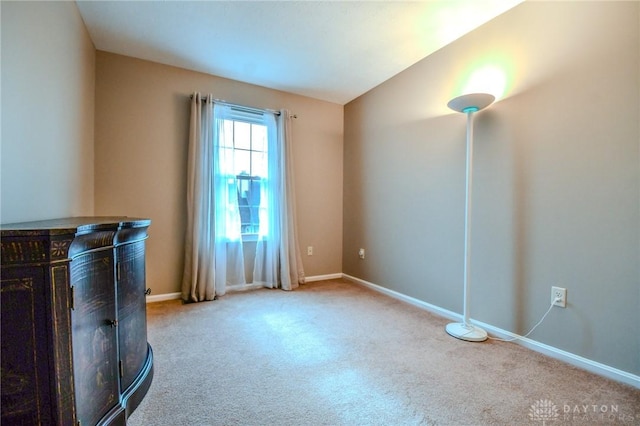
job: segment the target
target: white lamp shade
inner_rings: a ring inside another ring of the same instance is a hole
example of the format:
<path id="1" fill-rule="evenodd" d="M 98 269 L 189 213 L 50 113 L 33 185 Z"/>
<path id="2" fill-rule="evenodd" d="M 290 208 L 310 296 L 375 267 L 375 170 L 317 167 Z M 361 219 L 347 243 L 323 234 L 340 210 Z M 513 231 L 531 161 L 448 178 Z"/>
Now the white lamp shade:
<path id="1" fill-rule="evenodd" d="M 448 102 L 447 106 L 453 110 L 459 112 L 465 112 L 463 113 L 479 111 L 490 105 L 495 99 L 494 95 L 483 93 L 473 93 L 456 97 Z"/>

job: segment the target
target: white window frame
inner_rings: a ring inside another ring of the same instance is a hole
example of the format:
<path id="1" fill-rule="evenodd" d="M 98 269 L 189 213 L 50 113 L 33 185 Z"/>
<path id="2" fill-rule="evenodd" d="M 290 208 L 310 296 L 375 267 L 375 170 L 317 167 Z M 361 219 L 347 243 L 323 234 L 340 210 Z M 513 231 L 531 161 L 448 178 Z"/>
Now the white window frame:
<path id="1" fill-rule="evenodd" d="M 268 157 L 268 127 L 264 119 L 264 113 L 259 110 L 239 107 L 231 107 L 228 111 L 221 119 L 227 121 L 246 123 L 253 125 L 264 126 L 267 133 L 264 143 L 264 150 L 254 150 L 252 145 L 253 143 L 250 135 L 249 149 L 243 148 L 236 148 L 235 133 L 234 127 L 233 144 L 234 156 L 236 151 L 248 151 L 250 160 L 250 169 L 247 175 L 235 174 L 236 187 L 236 191 L 238 198 L 238 206 L 241 216 L 241 229 L 242 228 L 242 215 L 240 212 L 243 207 L 249 209 L 249 213 L 253 207 L 258 217 L 258 223 L 249 222 L 258 227 L 254 232 L 248 233 L 244 233 L 242 229 L 240 230 L 240 234 L 243 242 L 257 241 L 259 235 L 258 231 L 260 223 L 259 221 L 260 217 L 259 211 L 260 205 L 245 205 L 241 204 L 239 189 L 241 180 L 247 180 L 251 182 L 259 181 L 267 176 L 254 176 L 252 173 L 253 152 L 264 152 Z M 266 157 L 264 167 L 267 170 L 268 164 Z M 262 187 L 258 187 L 258 191 L 262 191 Z"/>

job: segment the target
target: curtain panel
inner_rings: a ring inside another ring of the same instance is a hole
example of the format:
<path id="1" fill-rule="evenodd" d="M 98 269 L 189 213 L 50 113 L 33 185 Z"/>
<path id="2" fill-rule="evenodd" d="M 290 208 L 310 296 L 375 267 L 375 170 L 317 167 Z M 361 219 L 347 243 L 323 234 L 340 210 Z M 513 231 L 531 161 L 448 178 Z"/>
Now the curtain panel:
<path id="1" fill-rule="evenodd" d="M 210 101 L 212 96 L 204 97 L 195 92 L 191 100 L 191 112 L 188 153 L 187 182 L 187 225 L 185 239 L 185 262 L 182 285 L 182 300 L 189 302 L 197 302 L 214 299 L 225 294 L 227 285 L 246 284 L 244 272 L 244 255 L 236 187 L 236 176 L 232 173 L 233 151 L 226 144 L 224 120 L 234 116 L 231 106 Z M 263 118 L 268 130 L 268 172 L 261 185 L 260 222 L 254 267 L 254 283 L 265 287 L 292 290 L 305 281 L 302 259 L 297 240 L 297 231 L 290 123 L 290 113 L 282 109 L 279 116 L 265 111 Z"/>
<path id="2" fill-rule="evenodd" d="M 264 230 L 262 224 L 256 249 L 256 256 L 253 275 L 255 283 L 259 283 L 268 288 L 281 288 L 285 290 L 292 290 L 305 282 L 305 278 L 301 255 L 297 238 L 297 221 L 295 205 L 295 196 L 292 149 L 290 123 L 292 119 L 288 110 L 282 109 L 279 116 L 272 116 L 268 118 L 269 137 L 268 178 L 267 190 L 268 204 L 266 208 L 268 215 Z"/>

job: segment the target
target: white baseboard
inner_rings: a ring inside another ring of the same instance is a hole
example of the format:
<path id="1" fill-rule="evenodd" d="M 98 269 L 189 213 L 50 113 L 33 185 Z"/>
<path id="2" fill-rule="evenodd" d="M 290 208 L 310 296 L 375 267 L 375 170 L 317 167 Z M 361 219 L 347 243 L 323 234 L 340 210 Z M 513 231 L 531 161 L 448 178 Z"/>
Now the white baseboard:
<path id="1" fill-rule="evenodd" d="M 146 303 L 150 303 L 170 300 L 174 300 L 181 299 L 181 294 L 180 292 L 177 292 L 173 293 L 169 293 L 156 295 L 152 295 L 146 296 Z"/>
<path id="2" fill-rule="evenodd" d="M 640 389 L 640 376 L 635 375 L 557 348 L 542 343 L 510 332 L 488 324 L 471 319 L 471 323 L 484 329 L 497 337 L 504 338 L 517 338 L 514 342 L 535 351 L 591 372 L 632 386 Z M 452 320 L 458 321 L 462 319 L 462 315 L 453 312 L 386 288 L 346 274 L 342 274 L 343 278 L 364 286 L 381 293 L 410 304 L 430 312 Z"/>
<path id="3" fill-rule="evenodd" d="M 181 299 L 181 292 L 176 292 L 174 293 L 170 293 L 155 295 L 150 295 L 146 297 L 146 303 L 150 303 L 170 300 L 174 300 Z M 313 276 L 305 277 L 305 282 L 309 283 L 310 282 L 327 280 L 334 279 L 341 279 L 344 275 L 341 273 L 333 273 L 335 274 L 330 274 Z M 260 289 L 260 286 L 256 287 Z"/>
<path id="4" fill-rule="evenodd" d="M 340 279 L 344 276 L 343 275 L 342 273 L 333 273 L 335 274 L 330 274 L 313 276 L 305 277 L 305 282 L 307 283 L 316 281 L 320 281 L 334 279 Z"/>
<path id="5" fill-rule="evenodd" d="M 462 316 L 453 312 L 428 303 L 420 300 L 386 288 L 352 276 L 343 273 L 344 278 L 394 298 L 428 311 L 452 320 L 460 320 Z"/>

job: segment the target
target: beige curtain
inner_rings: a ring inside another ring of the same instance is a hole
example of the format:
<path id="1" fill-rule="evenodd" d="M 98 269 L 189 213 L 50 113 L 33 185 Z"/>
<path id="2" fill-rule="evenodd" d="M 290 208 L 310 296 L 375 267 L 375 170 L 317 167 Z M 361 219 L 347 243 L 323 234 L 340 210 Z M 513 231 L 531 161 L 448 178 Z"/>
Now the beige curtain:
<path id="1" fill-rule="evenodd" d="M 185 239 L 185 262 L 182 286 L 182 299 L 189 302 L 212 300 L 225 293 L 227 285 L 245 284 L 243 247 L 240 232 L 237 198 L 232 195 L 236 189 L 235 177 L 225 172 L 230 159 L 226 157 L 230 150 L 221 146 L 221 136 L 224 131 L 223 120 L 229 115 L 228 108 L 206 100 L 196 92 L 192 97 L 188 155 L 187 196 L 187 227 Z M 268 176 L 263 184 L 260 210 L 267 216 L 261 217 L 254 269 L 254 283 L 271 288 L 293 289 L 305 281 L 304 272 L 298 242 L 293 179 L 292 150 L 289 112 L 283 109 L 279 116 L 269 113 L 264 113 L 268 131 Z"/>
<path id="2" fill-rule="evenodd" d="M 182 286 L 182 299 L 189 302 L 212 300 L 217 296 L 225 294 L 227 285 L 245 284 L 243 250 L 239 224 L 240 218 L 235 194 L 236 188 L 235 177 L 225 174 L 223 166 L 229 159 L 225 156 L 229 150 L 220 149 L 219 142 L 220 136 L 223 131 L 223 118 L 215 118 L 216 106 L 205 98 L 211 99 L 211 95 L 204 98 L 196 92 L 192 97 L 188 157 L 187 196 L 187 227 L 185 239 L 185 263 Z"/>
<path id="3" fill-rule="evenodd" d="M 291 136 L 291 119 L 289 111 L 282 109 L 279 116 L 270 116 L 267 123 L 269 139 L 268 144 L 268 178 L 265 186 L 266 194 L 262 199 L 268 199 L 268 204 L 265 209 L 268 213 L 268 220 L 261 220 L 259 237 L 256 248 L 256 258 L 254 268 L 254 283 L 259 283 L 266 287 L 287 290 L 292 290 L 306 281 L 297 236 L 297 218 L 295 206 L 295 195 L 293 165 L 293 156 Z"/>

